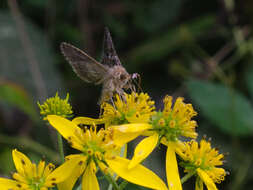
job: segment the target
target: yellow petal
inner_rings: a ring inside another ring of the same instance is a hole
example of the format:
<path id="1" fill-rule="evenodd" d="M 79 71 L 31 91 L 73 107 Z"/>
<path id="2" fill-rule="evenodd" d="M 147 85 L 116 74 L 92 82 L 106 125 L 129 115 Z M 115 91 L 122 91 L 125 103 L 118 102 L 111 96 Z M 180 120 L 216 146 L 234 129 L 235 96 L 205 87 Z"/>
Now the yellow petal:
<path id="1" fill-rule="evenodd" d="M 21 173 L 16 172 L 12 174 L 12 178 L 15 180 L 20 182 L 21 183 L 27 183 L 27 177 L 20 174 Z"/>
<path id="2" fill-rule="evenodd" d="M 206 172 L 199 168 L 198 167 L 197 172 L 198 174 L 201 179 L 205 184 L 208 190 L 217 190 L 217 188 L 215 184 L 211 178 L 206 174 Z"/>
<path id="3" fill-rule="evenodd" d="M 150 136 L 154 134 L 154 131 L 153 131 L 145 130 L 147 131 L 143 131 L 142 135 L 145 136 Z"/>
<path id="4" fill-rule="evenodd" d="M 97 119 L 86 117 L 77 117 L 73 119 L 72 122 L 73 122 L 77 125 L 82 124 L 87 125 L 100 124 L 104 124 L 105 120 L 106 119 L 101 118 Z"/>
<path id="5" fill-rule="evenodd" d="M 130 160 L 124 158 L 118 157 L 113 158 L 115 159 L 107 159 L 106 161 L 110 168 L 122 178 L 132 183 L 146 187 L 154 189 L 165 190 L 167 190 L 167 188 L 163 181 L 154 173 L 150 170 L 140 164 L 136 165 L 137 166 L 130 170 L 129 171 L 128 167 Z"/>
<path id="6" fill-rule="evenodd" d="M 203 190 L 203 182 L 200 178 L 199 176 L 198 176 L 195 183 L 195 190 Z"/>
<path id="7" fill-rule="evenodd" d="M 50 163 L 45 167 L 43 175 L 45 178 L 55 169 L 55 165 L 51 163 Z"/>
<path id="8" fill-rule="evenodd" d="M 128 148 L 127 144 L 124 144 L 121 148 L 117 149 L 116 155 L 121 157 L 126 158 L 127 156 L 127 148 Z M 110 168 L 108 169 L 108 166 L 107 168 L 109 171 L 109 172 L 114 179 L 117 180 L 119 176 L 116 175 Z M 99 167 L 102 169 L 103 172 L 103 168 Z M 100 166 L 100 164 L 98 165 Z"/>
<path id="9" fill-rule="evenodd" d="M 112 126 L 112 128 L 120 132 L 125 133 L 135 133 L 142 132 L 148 129 L 152 128 L 152 125 L 145 123 L 136 123 L 134 124 L 126 124 L 114 126 Z"/>
<path id="10" fill-rule="evenodd" d="M 65 161 L 75 158 L 79 158 L 81 155 L 83 157 L 85 155 L 81 154 L 71 154 L 66 156 L 65 157 Z"/>
<path id="11" fill-rule="evenodd" d="M 55 115 L 48 115 L 47 118 L 49 122 L 64 138 L 68 140 L 68 137 L 75 137 L 77 133 L 81 134 L 82 132 L 80 128 L 74 123 L 62 117 Z"/>
<path id="12" fill-rule="evenodd" d="M 94 163 L 92 161 L 87 167 L 85 170 L 84 174 L 82 178 L 82 190 L 98 190 L 100 189 L 99 186 L 96 176 L 96 167 Z"/>
<path id="13" fill-rule="evenodd" d="M 108 174 L 112 176 L 115 181 L 120 177 L 110 168 L 104 163 L 102 162 L 98 162 L 98 166 L 99 168 L 104 174 Z"/>
<path id="14" fill-rule="evenodd" d="M 3 190 L 17 189 L 18 188 L 16 187 L 21 185 L 22 188 L 22 184 L 17 182 L 17 181 L 12 180 L 3 178 L 0 178 L 0 189 Z"/>
<path id="15" fill-rule="evenodd" d="M 15 166 L 17 171 L 22 175 L 28 176 L 31 177 L 33 176 L 33 168 L 32 163 L 28 157 L 27 157 L 22 153 L 15 149 L 12 151 L 12 155 Z"/>
<path id="16" fill-rule="evenodd" d="M 38 172 L 37 170 L 38 177 L 41 177 L 43 174 L 45 167 L 45 161 L 40 161 L 38 165 Z"/>
<path id="17" fill-rule="evenodd" d="M 76 182 L 79 177 L 84 172 L 85 166 L 84 164 L 83 167 L 76 167 L 68 178 L 64 181 L 58 184 L 57 185 L 58 189 L 61 190 L 69 190 L 73 189 L 73 185 L 74 186 Z"/>
<path id="18" fill-rule="evenodd" d="M 147 137 L 139 143 L 135 149 L 133 158 L 132 159 L 129 164 L 128 169 L 131 169 L 141 162 L 153 151 L 157 144 L 159 136 L 155 132 L 155 134 L 149 137 Z"/>
<path id="19" fill-rule="evenodd" d="M 134 139 L 143 133 L 143 132 L 152 127 L 151 125 L 142 123 L 144 124 L 128 124 L 116 126 L 111 126 L 110 129 L 113 133 L 113 137 L 114 143 L 118 145 L 119 146 L 121 146 L 125 144 Z"/>
<path id="20" fill-rule="evenodd" d="M 165 137 L 162 137 L 160 142 L 164 145 L 167 146 L 168 146 L 168 142 Z"/>
<path id="21" fill-rule="evenodd" d="M 85 165 L 86 158 L 83 156 L 79 156 L 66 161 L 62 165 L 55 169 L 52 173 L 48 175 L 46 179 L 46 183 L 45 184 L 49 185 L 56 184 L 60 182 L 62 182 L 72 175 L 73 171 L 80 168 L 84 165 Z M 81 175 L 80 174 L 79 172 L 79 176 L 75 177 L 77 178 Z"/>
<path id="22" fill-rule="evenodd" d="M 174 143 L 168 143 L 166 155 L 166 170 L 167 180 L 168 186 L 170 190 L 182 190 L 182 187 L 179 175 L 178 168 L 175 151 Z"/>

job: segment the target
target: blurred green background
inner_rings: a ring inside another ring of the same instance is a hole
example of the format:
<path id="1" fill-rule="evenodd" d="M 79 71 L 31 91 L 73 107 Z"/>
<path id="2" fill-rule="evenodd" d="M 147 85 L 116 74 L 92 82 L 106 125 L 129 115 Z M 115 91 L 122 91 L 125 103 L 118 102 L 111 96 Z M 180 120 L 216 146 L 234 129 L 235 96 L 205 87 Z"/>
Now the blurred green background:
<path id="1" fill-rule="evenodd" d="M 56 134 L 52 129 L 47 127 L 40 117 L 36 101 L 42 102 L 48 97 L 54 96 L 57 91 L 63 99 L 68 91 L 75 116 L 88 116 L 97 117 L 99 113 L 99 107 L 97 103 L 101 91 L 100 87 L 87 84 L 77 77 L 63 57 L 60 52 L 59 45 L 62 41 L 68 42 L 82 49 L 97 60 L 101 59 L 104 26 L 108 26 L 111 32 L 115 47 L 123 65 L 131 73 L 137 72 L 141 75 L 142 87 L 143 91 L 148 93 L 156 103 L 157 108 L 162 108 L 162 99 L 166 94 L 185 97 L 185 102 L 192 103 L 199 115 L 195 118 L 198 122 L 199 140 L 204 134 L 212 138 L 212 143 L 223 153 L 230 152 L 226 157 L 225 169 L 230 173 L 223 183 L 218 185 L 219 189 L 242 190 L 252 189 L 253 133 L 253 37 L 252 29 L 253 23 L 253 0 L 240 1 L 230 0 L 159 0 L 155 1 L 149 0 L 96 1 L 88 0 L 24 0 L 20 1 L 8 0 L 0 0 L 0 176 L 9 176 L 10 172 L 14 170 L 10 152 L 13 147 L 31 156 L 35 161 L 43 156 L 49 161 L 55 162 L 59 161 L 54 140 Z M 164 178 L 164 146 L 154 152 L 145 164 Z M 184 184 L 184 189 L 193 189 L 194 179 Z M 127 189 L 144 189 L 129 185 Z"/>

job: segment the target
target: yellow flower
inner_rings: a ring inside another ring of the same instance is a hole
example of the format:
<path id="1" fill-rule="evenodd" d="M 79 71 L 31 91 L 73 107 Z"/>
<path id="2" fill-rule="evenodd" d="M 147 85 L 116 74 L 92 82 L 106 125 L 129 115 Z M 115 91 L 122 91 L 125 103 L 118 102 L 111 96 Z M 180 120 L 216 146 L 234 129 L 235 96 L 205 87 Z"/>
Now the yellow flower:
<path id="1" fill-rule="evenodd" d="M 149 135 L 145 139 L 140 142 L 135 149 L 133 157 L 128 167 L 129 169 L 133 168 L 147 157 L 154 149 L 158 145 L 160 141 L 167 146 L 166 163 L 167 178 L 169 189 L 182 189 L 179 176 L 175 152 L 176 147 L 180 144 L 179 138 L 183 136 L 190 138 L 197 138 L 197 133 L 195 132 L 195 128 L 197 125 L 195 121 L 190 119 L 197 114 L 194 110 L 191 104 L 185 104 L 182 97 L 177 98 L 173 106 L 172 105 L 172 97 L 167 95 L 164 99 L 164 108 L 162 112 L 157 112 L 153 115 L 148 123 L 144 123 L 128 124 L 113 126 L 109 129 L 113 131 L 112 132 L 115 143 L 119 145 L 122 145 L 132 140 L 140 135 Z"/>
<path id="2" fill-rule="evenodd" d="M 220 166 L 224 163 L 223 162 L 224 155 L 219 153 L 217 149 L 212 148 L 210 142 L 203 139 L 202 139 L 199 144 L 195 141 L 184 143 L 179 147 L 176 150 L 177 154 L 183 159 L 182 165 L 185 169 L 185 172 L 192 173 L 190 174 L 195 174 L 197 176 L 196 185 L 196 190 L 202 190 L 203 188 L 203 181 L 206 186 L 207 186 L 208 190 L 215 190 L 217 189 L 215 183 L 219 183 L 224 180 L 225 174 L 226 176 L 226 171 L 222 168 L 216 166 Z"/>
<path id="3" fill-rule="evenodd" d="M 105 124 L 106 127 L 112 125 L 116 125 L 130 123 L 143 123 L 148 122 L 150 118 L 155 112 L 154 101 L 151 101 L 149 96 L 145 93 L 139 93 L 141 94 L 136 93 L 132 92 L 134 93 L 128 94 L 125 93 L 125 98 L 123 101 L 121 98 L 117 93 L 113 105 L 105 102 L 101 105 L 102 113 L 101 117 L 99 119 L 95 119 L 84 117 L 78 117 L 73 120 L 76 124 L 81 124 L 92 125 L 93 123 L 98 124 Z"/>
<path id="4" fill-rule="evenodd" d="M 197 133 L 195 132 L 195 128 L 197 125 L 196 121 L 190 119 L 198 114 L 197 113 L 194 109 L 193 110 L 192 104 L 185 104 L 182 97 L 177 98 L 172 108 L 172 97 L 167 95 L 164 99 L 164 108 L 163 112 L 154 117 L 153 122 L 154 130 L 156 130 L 164 137 L 166 141 L 175 141 L 181 136 L 192 138 L 196 138 L 197 137 Z M 162 123 L 160 122 L 163 121 Z"/>
<path id="5" fill-rule="evenodd" d="M 82 189 L 89 190 L 99 190 L 99 185 L 96 176 L 97 168 L 106 174 L 112 171 L 122 178 L 123 178 L 130 182 L 143 186 L 154 189 L 158 189 L 160 190 L 167 189 L 166 186 L 160 178 L 151 171 L 139 164 L 133 169 L 129 171 L 128 167 L 130 160 L 117 156 L 120 149 L 120 147 L 116 146 L 112 140 L 112 136 L 109 130 L 99 129 L 101 130 L 97 131 L 96 126 L 92 126 L 88 129 L 87 127 L 82 129 L 76 125 L 76 123 L 70 121 L 64 118 L 54 115 L 49 115 L 47 118 L 49 122 L 70 144 L 74 148 L 82 152 L 79 154 L 75 154 L 67 156 L 65 162 L 62 166 L 68 164 L 73 167 L 72 173 L 68 179 L 64 182 L 58 185 L 60 190 L 68 190 L 72 188 L 78 178 L 82 175 Z"/>
<path id="6" fill-rule="evenodd" d="M 71 105 L 68 102 L 69 98 L 69 94 L 68 93 L 65 99 L 60 99 L 57 92 L 55 96 L 48 99 L 47 99 L 41 106 L 39 102 L 37 103 L 40 109 L 40 113 L 43 117 L 44 115 L 44 120 L 46 120 L 46 116 L 49 115 L 58 115 L 64 117 L 71 117 L 73 112 L 72 109 Z"/>
<path id="7" fill-rule="evenodd" d="M 13 180 L 4 178 L 0 178 L 0 189 L 3 190 L 46 190 L 51 187 L 55 186 L 56 184 L 65 180 L 69 174 L 68 170 L 65 166 L 63 167 L 61 166 L 54 170 L 54 165 L 50 163 L 46 166 L 44 161 L 40 161 L 38 165 L 37 166 L 33 163 L 30 160 L 30 159 L 20 152 L 15 149 L 12 152 L 13 159 L 17 172 L 16 171 L 13 175 Z"/>

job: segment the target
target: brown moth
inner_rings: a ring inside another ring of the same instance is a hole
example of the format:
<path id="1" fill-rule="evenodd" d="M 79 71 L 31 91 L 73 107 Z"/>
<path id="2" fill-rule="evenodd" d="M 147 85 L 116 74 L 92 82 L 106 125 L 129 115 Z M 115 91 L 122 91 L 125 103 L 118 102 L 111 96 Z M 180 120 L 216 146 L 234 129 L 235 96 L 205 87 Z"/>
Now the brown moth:
<path id="1" fill-rule="evenodd" d="M 135 87 L 131 81 L 139 76 L 137 73 L 129 74 L 122 65 L 116 53 L 111 37 L 109 30 L 105 27 L 103 50 L 102 61 L 100 63 L 91 57 L 83 51 L 77 48 L 72 45 L 65 42 L 61 43 L 60 47 L 63 54 L 72 67 L 75 73 L 84 81 L 88 83 L 92 83 L 96 85 L 102 84 L 102 92 L 99 104 L 103 102 L 111 100 L 113 104 L 112 97 L 116 92 L 120 97 L 124 99 L 124 90 L 131 89 L 129 90 L 135 91 Z"/>

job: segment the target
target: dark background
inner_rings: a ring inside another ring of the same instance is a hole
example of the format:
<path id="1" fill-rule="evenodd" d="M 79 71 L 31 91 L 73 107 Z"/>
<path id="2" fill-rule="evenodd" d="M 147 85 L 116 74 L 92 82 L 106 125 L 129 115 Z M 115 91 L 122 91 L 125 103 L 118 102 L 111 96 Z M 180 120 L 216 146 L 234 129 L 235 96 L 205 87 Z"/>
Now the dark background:
<path id="1" fill-rule="evenodd" d="M 97 117 L 99 112 L 98 100 L 101 92 L 100 86 L 89 85 L 79 79 L 60 53 L 59 44 L 64 41 L 72 44 L 82 49 L 97 60 L 101 59 L 104 26 L 108 26 L 111 32 L 115 47 L 122 63 L 129 73 L 137 72 L 141 75 L 142 87 L 143 91 L 149 94 L 156 103 L 158 109 L 162 108 L 162 99 L 166 94 L 185 97 L 185 102 L 192 103 L 199 115 L 195 118 L 198 122 L 199 139 L 206 135 L 212 138 L 212 143 L 223 153 L 228 153 L 224 167 L 230 174 L 222 184 L 218 185 L 218 189 L 251 189 L 253 175 L 252 170 L 253 109 L 252 105 L 253 91 L 253 40 L 252 35 L 253 13 L 253 1 L 249 0 L 240 1 L 228 0 L 194 0 L 159 0 L 155 1 L 147 0 L 98 1 L 84 0 L 18 0 L 0 0 L 0 176 L 9 176 L 10 171 L 14 171 L 10 152 L 12 148 L 17 148 L 30 156 L 35 160 L 44 156 L 50 161 L 57 163 L 58 157 L 55 151 L 54 131 L 46 126 L 40 117 L 36 101 L 43 102 L 48 97 L 54 96 L 57 91 L 60 97 L 65 98 L 67 91 L 70 95 L 70 100 L 75 116 L 86 116 Z M 161 147 L 144 163 L 164 177 L 164 147 Z M 193 189 L 194 178 L 184 185 L 185 189 Z"/>

